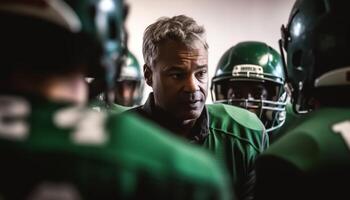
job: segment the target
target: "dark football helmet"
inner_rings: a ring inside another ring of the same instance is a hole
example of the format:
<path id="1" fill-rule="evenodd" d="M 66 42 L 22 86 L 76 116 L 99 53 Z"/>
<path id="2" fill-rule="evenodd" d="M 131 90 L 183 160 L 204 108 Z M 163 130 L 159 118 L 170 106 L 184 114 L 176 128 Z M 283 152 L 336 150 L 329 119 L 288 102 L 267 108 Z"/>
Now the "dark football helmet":
<path id="1" fill-rule="evenodd" d="M 342 87 L 349 86 L 350 82 L 350 60 L 349 62 L 350 53 L 348 49 L 350 44 L 350 39 L 349 35 L 350 31 L 350 14 L 346 1 L 328 0 L 321 1 L 315 0 L 297 0 L 294 5 L 289 17 L 289 22 L 281 27 L 282 37 L 280 41 L 281 53 L 284 58 L 286 52 L 286 60 L 285 65 L 287 69 L 287 81 L 292 89 L 292 102 L 296 111 L 301 112 L 307 112 L 313 109 L 314 105 L 312 98 L 317 97 L 324 100 L 327 99 L 327 102 L 338 101 L 334 104 L 341 105 L 341 98 L 335 100 L 333 96 L 339 96 L 341 90 L 335 89 Z M 328 92 L 324 93 L 325 89 Z"/>

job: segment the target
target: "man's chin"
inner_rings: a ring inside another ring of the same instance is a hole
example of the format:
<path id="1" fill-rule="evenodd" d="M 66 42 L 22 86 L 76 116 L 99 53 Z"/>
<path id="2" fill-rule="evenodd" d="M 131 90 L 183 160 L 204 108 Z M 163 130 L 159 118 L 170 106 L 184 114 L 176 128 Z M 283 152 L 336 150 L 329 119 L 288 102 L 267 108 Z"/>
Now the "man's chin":
<path id="1" fill-rule="evenodd" d="M 195 120 L 199 118 L 201 114 L 203 109 L 199 110 L 187 110 L 183 112 L 179 115 L 178 114 L 179 119 L 184 120 L 182 121 L 189 120 Z"/>

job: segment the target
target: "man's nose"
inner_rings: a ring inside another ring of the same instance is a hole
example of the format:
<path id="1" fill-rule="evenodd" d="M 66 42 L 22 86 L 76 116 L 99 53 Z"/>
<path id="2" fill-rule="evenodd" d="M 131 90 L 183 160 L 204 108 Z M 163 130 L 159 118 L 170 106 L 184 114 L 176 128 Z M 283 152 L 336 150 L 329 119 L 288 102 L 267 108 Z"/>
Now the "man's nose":
<path id="1" fill-rule="evenodd" d="M 252 94 L 250 92 L 242 91 L 244 90 L 240 91 L 235 94 L 235 98 L 241 99 L 252 100 L 253 98 Z"/>
<path id="2" fill-rule="evenodd" d="M 199 86 L 198 83 L 199 85 L 197 78 L 193 75 L 189 76 L 185 81 L 184 90 L 186 92 L 194 92 L 199 90 Z"/>
<path id="3" fill-rule="evenodd" d="M 132 97 L 133 91 L 131 88 L 125 87 L 123 89 L 123 98 L 128 99 L 130 99 Z"/>

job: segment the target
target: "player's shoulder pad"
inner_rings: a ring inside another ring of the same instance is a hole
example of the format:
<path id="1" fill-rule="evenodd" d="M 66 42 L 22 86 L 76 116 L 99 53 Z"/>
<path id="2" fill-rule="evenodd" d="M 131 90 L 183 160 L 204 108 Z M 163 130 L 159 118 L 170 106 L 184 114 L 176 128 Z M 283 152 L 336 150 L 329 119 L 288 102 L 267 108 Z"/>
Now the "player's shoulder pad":
<path id="1" fill-rule="evenodd" d="M 227 127 L 229 127 L 231 123 L 232 125 L 231 127 L 239 125 L 245 128 L 246 128 L 257 131 L 265 131 L 264 125 L 262 123 L 258 117 L 253 113 L 245 109 L 235 106 L 225 104 L 217 103 L 218 104 L 213 104 L 207 105 L 208 113 L 211 121 L 211 125 L 217 126 L 221 126 L 224 125 Z"/>
<path id="2" fill-rule="evenodd" d="M 198 181 L 205 183 L 217 185 L 223 183 L 227 183 L 226 175 L 215 161 L 211 154 L 205 152 L 202 148 L 193 146 L 164 129 L 159 126 L 132 113 L 128 113 L 121 115 L 113 115 L 115 121 L 111 124 L 118 133 L 115 134 L 116 138 L 115 142 L 124 147 L 123 152 L 127 151 L 128 156 L 132 155 L 133 159 L 143 163 L 148 166 L 152 166 L 150 171 L 157 171 L 158 175 L 170 170 L 180 179 Z"/>

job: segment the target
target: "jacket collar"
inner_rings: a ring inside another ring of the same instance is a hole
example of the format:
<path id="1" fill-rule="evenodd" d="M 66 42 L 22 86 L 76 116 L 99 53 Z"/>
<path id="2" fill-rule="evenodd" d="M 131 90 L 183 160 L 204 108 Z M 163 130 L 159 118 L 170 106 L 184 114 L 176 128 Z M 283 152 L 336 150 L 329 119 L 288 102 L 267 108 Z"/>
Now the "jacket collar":
<path id="1" fill-rule="evenodd" d="M 165 111 L 155 106 L 153 93 L 150 93 L 148 98 L 144 105 L 142 106 L 142 110 L 154 121 L 170 131 L 175 132 L 174 130 L 178 127 L 180 126 L 178 121 L 172 116 L 171 116 Z M 199 118 L 197 119 L 195 124 L 187 138 L 192 143 L 196 143 L 200 144 L 204 142 L 204 140 L 209 134 L 209 117 L 208 112 L 206 106 L 204 106 L 204 108 Z"/>

